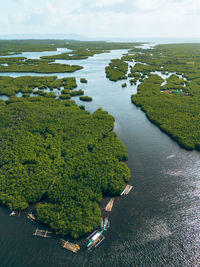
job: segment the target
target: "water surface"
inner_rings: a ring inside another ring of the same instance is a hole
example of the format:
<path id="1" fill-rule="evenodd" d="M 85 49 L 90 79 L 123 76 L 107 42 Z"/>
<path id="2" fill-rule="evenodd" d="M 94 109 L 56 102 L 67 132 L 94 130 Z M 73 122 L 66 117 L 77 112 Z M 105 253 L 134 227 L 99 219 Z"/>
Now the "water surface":
<path id="1" fill-rule="evenodd" d="M 68 74 L 54 74 L 60 78 L 73 76 L 79 78 L 83 77 L 88 80 L 88 84 L 79 84 L 78 89 L 84 89 L 86 95 L 93 96 L 93 102 L 87 103 L 79 101 L 78 97 L 74 98 L 78 104 L 84 104 L 91 113 L 101 106 L 116 118 L 115 130 L 121 140 L 125 143 L 129 156 L 128 165 L 132 173 L 130 183 L 135 187 L 128 196 L 116 199 L 113 210 L 109 215 L 111 226 L 105 235 L 106 239 L 95 249 L 88 252 L 85 247 L 86 243 L 85 239 L 80 240 L 81 251 L 76 255 L 61 248 L 59 244 L 59 237 L 54 236 L 50 239 L 44 239 L 31 236 L 35 229 L 44 227 L 28 221 L 25 215 L 9 217 L 9 211 L 5 208 L 0 208 L 0 267 L 12 266 L 19 267 L 33 267 L 37 266 L 60 267 L 104 266 L 109 267 L 129 266 L 152 267 L 199 267 L 200 255 L 199 247 L 200 241 L 199 233 L 200 209 L 200 153 L 195 151 L 187 151 L 181 148 L 165 134 L 149 121 L 141 110 L 131 103 L 131 94 L 136 93 L 136 86 L 121 87 L 124 81 L 112 82 L 105 78 L 105 67 L 111 59 L 120 57 L 127 50 L 115 50 L 110 53 L 100 54 L 85 60 L 69 61 L 63 60 L 58 62 L 83 65 L 85 69 Z M 23 75 L 40 75 L 42 74 L 14 73 L 1 74 L 16 77 Z"/>

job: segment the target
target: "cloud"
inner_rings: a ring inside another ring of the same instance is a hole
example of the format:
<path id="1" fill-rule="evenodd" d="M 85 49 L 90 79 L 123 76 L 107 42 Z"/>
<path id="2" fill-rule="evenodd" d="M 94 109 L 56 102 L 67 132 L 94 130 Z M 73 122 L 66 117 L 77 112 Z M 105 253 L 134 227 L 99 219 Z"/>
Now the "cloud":
<path id="1" fill-rule="evenodd" d="M 106 0 L 102 0 L 100 1 L 94 1 L 90 4 L 93 4 L 91 5 L 97 8 L 104 8 L 120 4 L 127 2 L 124 0 L 108 0 L 110 1 Z"/>
<path id="2" fill-rule="evenodd" d="M 48 33 L 55 32 L 60 33 L 75 32 L 73 33 L 95 36 L 121 36 L 125 37 L 148 36 L 193 36 L 199 37 L 199 30 L 200 23 L 199 19 L 200 11 L 200 0 L 118 0 L 42 0 L 6 0 L 1 5 L 0 34 L 24 32 L 33 33 Z"/>
<path id="3" fill-rule="evenodd" d="M 138 1 L 140 0 L 136 0 L 132 2 L 135 4 L 133 4 L 137 12 L 139 11 L 140 12 L 149 12 L 161 9 L 161 8 L 164 9 L 167 2 L 166 0 L 146 0 Z"/>

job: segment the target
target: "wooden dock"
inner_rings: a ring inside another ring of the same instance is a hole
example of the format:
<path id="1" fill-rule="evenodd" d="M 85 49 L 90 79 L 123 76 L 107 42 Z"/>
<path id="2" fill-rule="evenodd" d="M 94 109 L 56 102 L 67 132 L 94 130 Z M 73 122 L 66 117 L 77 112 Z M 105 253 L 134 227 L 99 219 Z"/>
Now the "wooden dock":
<path id="1" fill-rule="evenodd" d="M 110 212 L 112 209 L 114 201 L 114 197 L 113 199 L 112 197 L 105 208 L 105 212 L 106 211 Z"/>
<path id="2" fill-rule="evenodd" d="M 121 194 L 122 195 L 128 195 L 128 194 L 131 190 L 133 187 L 133 186 L 127 184 L 124 190 Z"/>
<path id="3" fill-rule="evenodd" d="M 74 244 L 68 241 L 66 241 L 62 239 L 61 240 L 62 247 L 75 253 L 77 253 L 80 249 L 79 245 L 78 244 Z"/>
<path id="4" fill-rule="evenodd" d="M 34 233 L 32 234 L 35 236 L 40 236 L 46 238 L 52 237 L 47 234 L 49 234 L 53 233 L 48 231 L 49 230 L 44 230 L 36 229 Z"/>

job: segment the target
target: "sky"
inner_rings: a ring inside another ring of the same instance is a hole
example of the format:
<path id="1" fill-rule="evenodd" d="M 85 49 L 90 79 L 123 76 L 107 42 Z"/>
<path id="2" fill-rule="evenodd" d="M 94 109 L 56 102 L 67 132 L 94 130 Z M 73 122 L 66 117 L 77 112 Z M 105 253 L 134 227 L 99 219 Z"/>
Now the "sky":
<path id="1" fill-rule="evenodd" d="M 0 35 L 13 34 L 67 34 L 71 33 L 84 35 L 90 37 L 111 37 L 131 38 L 148 37 L 193 37 L 200 38 L 200 0 L 0 0 L 1 13 L 0 20 Z"/>

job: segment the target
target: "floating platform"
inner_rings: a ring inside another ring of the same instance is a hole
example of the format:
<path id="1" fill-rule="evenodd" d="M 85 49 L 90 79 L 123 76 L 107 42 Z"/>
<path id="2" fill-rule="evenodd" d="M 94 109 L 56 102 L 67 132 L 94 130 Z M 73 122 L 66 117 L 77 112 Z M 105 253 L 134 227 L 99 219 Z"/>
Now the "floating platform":
<path id="1" fill-rule="evenodd" d="M 62 239 L 61 240 L 62 247 L 75 253 L 77 253 L 80 249 L 79 245 L 77 244 L 72 243 L 68 241 L 66 241 Z"/>
<path id="2" fill-rule="evenodd" d="M 110 212 L 112 209 L 114 201 L 114 197 L 113 199 L 112 197 L 105 208 L 105 212 L 106 211 Z"/>
<path id="3" fill-rule="evenodd" d="M 128 193 L 132 190 L 133 186 L 127 184 L 124 190 L 121 194 L 122 195 L 128 195 Z"/>
<path id="4" fill-rule="evenodd" d="M 34 236 L 38 236 L 46 238 L 50 238 L 52 236 L 49 236 L 49 234 L 53 233 L 48 231 L 49 230 L 44 230 L 36 229 L 34 233 L 33 234 Z"/>

